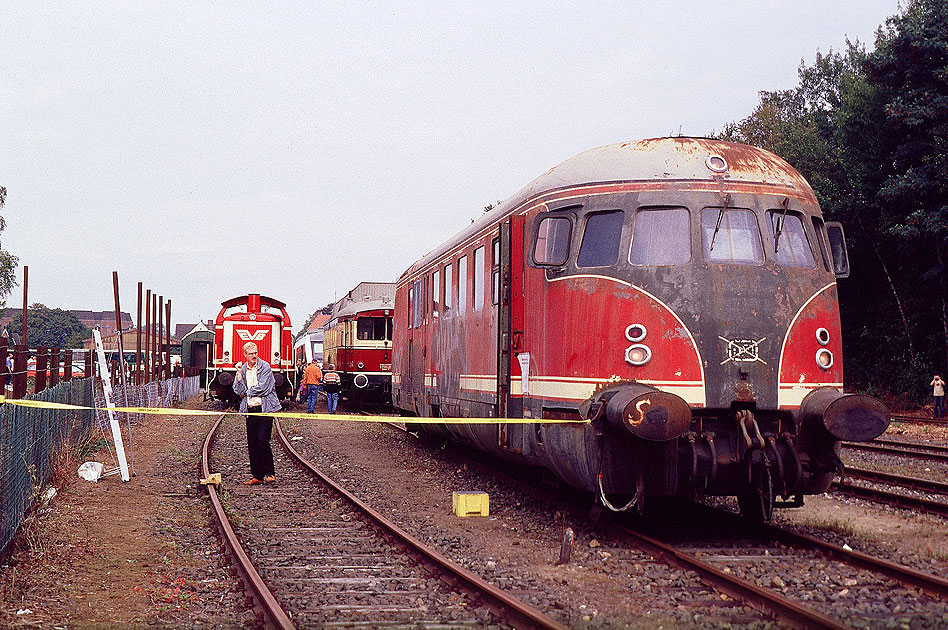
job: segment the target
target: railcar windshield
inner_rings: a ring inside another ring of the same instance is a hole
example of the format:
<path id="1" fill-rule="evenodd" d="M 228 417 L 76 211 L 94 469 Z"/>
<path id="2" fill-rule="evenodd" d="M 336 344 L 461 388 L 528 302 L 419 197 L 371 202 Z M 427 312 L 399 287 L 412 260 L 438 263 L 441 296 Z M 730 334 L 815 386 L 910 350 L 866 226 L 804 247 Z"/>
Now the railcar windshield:
<path id="1" fill-rule="evenodd" d="M 374 340 L 379 341 L 392 339 L 392 334 L 391 319 L 386 317 L 363 317 L 358 319 L 357 324 L 357 338 L 360 340 Z"/>
<path id="2" fill-rule="evenodd" d="M 577 267 L 583 267 L 611 266 L 615 264 L 617 260 L 624 216 L 624 212 L 619 210 L 588 214 L 586 218 L 585 227 L 577 260 Z"/>
<path id="3" fill-rule="evenodd" d="M 714 263 L 752 265 L 758 265 L 764 263 L 764 258 L 761 237 L 755 214 L 750 209 L 708 207 L 702 210 L 701 222 L 704 256 L 707 261 Z"/>
<path id="4" fill-rule="evenodd" d="M 787 267 L 793 267 L 814 268 L 816 263 L 806 235 L 803 223 L 800 216 L 794 213 L 785 213 L 781 210 L 770 210 L 768 214 L 769 223 L 771 234 L 774 238 L 776 252 L 775 256 L 778 264 Z"/>
<path id="5" fill-rule="evenodd" d="M 635 265 L 675 265 L 688 263 L 691 258 L 691 224 L 689 211 L 682 207 L 641 208 L 635 215 L 633 226 L 629 262 Z"/>

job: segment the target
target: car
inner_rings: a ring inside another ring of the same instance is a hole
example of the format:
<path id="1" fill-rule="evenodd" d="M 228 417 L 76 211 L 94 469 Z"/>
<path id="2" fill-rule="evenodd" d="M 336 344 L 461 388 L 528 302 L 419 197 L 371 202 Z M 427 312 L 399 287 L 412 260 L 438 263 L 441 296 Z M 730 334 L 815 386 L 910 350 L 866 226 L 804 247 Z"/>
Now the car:
<path id="1" fill-rule="evenodd" d="M 72 365 L 71 378 L 85 378 L 85 364 L 74 362 Z M 27 363 L 27 373 L 28 377 L 36 377 L 36 358 L 30 358 Z M 65 365 L 59 365 L 59 377 L 61 381 L 64 377 L 65 373 Z"/>

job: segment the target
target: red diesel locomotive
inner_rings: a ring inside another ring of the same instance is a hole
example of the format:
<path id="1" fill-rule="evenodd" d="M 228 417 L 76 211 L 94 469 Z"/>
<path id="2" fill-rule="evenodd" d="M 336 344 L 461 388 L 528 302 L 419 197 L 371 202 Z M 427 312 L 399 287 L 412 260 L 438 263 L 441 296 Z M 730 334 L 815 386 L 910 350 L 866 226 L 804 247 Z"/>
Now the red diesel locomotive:
<path id="1" fill-rule="evenodd" d="M 282 302 L 259 294 L 249 294 L 224 301 L 215 322 L 214 339 L 213 377 L 208 387 L 213 397 L 233 403 L 237 400 L 232 389 L 236 364 L 244 361 L 243 346 L 250 340 L 258 345 L 258 357 L 270 364 L 274 374 L 276 392 L 280 398 L 285 398 L 294 391 L 295 372 L 293 366 L 291 321 Z"/>
<path id="2" fill-rule="evenodd" d="M 737 496 L 742 513 L 753 519 L 769 520 L 779 495 L 779 506 L 802 505 L 804 495 L 824 492 L 841 466 L 840 440 L 869 440 L 884 432 L 890 418 L 885 406 L 869 396 L 843 393 L 843 368 L 836 278 L 849 275 L 841 225 L 824 222 L 814 193 L 803 177 L 779 157 L 758 148 L 708 139 L 660 138 L 597 148 L 556 166 L 411 266 L 397 282 L 392 398 L 396 408 L 424 416 L 538 419 L 533 423 L 429 424 L 425 428 L 510 459 L 546 467 L 566 483 L 595 493 L 598 503 L 611 510 L 641 509 L 648 496 Z M 542 423 L 543 419 L 583 421 L 574 423 Z"/>
<path id="3" fill-rule="evenodd" d="M 324 327 L 323 342 L 323 370 L 332 363 L 340 376 L 342 385 L 341 396 L 353 404 L 386 404 L 391 401 L 392 337 L 392 321 L 394 310 L 394 283 L 362 282 L 334 304 L 329 320 Z"/>

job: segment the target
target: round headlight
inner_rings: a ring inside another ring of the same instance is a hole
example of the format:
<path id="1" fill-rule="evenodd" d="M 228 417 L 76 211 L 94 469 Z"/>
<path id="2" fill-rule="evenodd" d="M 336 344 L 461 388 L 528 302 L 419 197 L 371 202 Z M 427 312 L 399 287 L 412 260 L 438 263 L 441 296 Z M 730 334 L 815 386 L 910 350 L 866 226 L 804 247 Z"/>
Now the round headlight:
<path id="1" fill-rule="evenodd" d="M 353 380 L 354 385 L 359 388 L 365 388 L 369 382 L 368 377 L 364 374 L 357 374 Z"/>
<path id="2" fill-rule="evenodd" d="M 652 354 L 650 348 L 643 344 L 635 344 L 626 348 L 625 358 L 627 362 L 634 366 L 638 366 L 645 365 L 650 359 Z"/>
<path id="3" fill-rule="evenodd" d="M 827 345 L 830 339 L 830 335 L 829 331 L 825 328 L 819 328 L 816 332 L 816 338 L 818 342 L 822 345 Z"/>
<path id="4" fill-rule="evenodd" d="M 647 331 L 645 326 L 641 324 L 633 324 L 628 326 L 625 332 L 626 337 L 628 340 L 636 343 L 642 341 L 646 337 Z"/>
<path id="5" fill-rule="evenodd" d="M 833 365 L 833 355 L 827 348 L 820 348 L 816 354 L 816 361 L 818 366 L 822 369 L 827 370 Z"/>
<path id="6" fill-rule="evenodd" d="M 357 365 L 359 370 L 364 368 L 364 363 L 360 361 Z"/>

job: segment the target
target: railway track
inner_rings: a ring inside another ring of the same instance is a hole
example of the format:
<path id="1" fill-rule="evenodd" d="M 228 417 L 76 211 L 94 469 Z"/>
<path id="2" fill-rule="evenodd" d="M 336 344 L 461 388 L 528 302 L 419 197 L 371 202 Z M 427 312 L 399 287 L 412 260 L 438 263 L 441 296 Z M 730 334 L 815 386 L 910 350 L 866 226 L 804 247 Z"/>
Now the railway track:
<path id="1" fill-rule="evenodd" d="M 708 586 L 737 600 L 767 616 L 794 627 L 842 628 L 876 626 L 898 618 L 903 627 L 923 627 L 941 623 L 942 615 L 948 615 L 948 580 L 808 536 L 769 526 L 750 528 L 742 518 L 712 509 L 708 514 L 688 520 L 701 528 L 677 541 L 617 523 L 600 523 L 600 529 L 617 540 L 645 551 L 655 559 L 683 571 L 694 572 Z M 562 503 L 544 490 L 509 475 L 486 463 L 482 455 L 476 461 L 459 452 L 468 464 L 545 500 Z M 713 521 L 718 521 L 721 534 L 709 542 L 706 538 Z M 667 521 L 659 524 L 656 531 L 665 531 L 668 525 Z M 584 506 L 572 504 L 569 509 L 583 511 Z"/>
<path id="2" fill-rule="evenodd" d="M 518 628 L 566 628 L 561 624 L 493 586 L 418 541 L 352 495 L 298 455 L 276 423 L 282 449 L 273 449 L 279 477 L 276 483 L 263 486 L 226 486 L 220 491 L 208 485 L 215 521 L 260 622 L 269 627 L 476 628 L 499 623 Z M 211 471 L 224 472 L 230 480 L 244 470 L 245 447 L 239 425 L 222 428 L 223 415 L 210 431 L 204 443 L 202 469 L 206 477 Z"/>
<path id="3" fill-rule="evenodd" d="M 936 419 L 929 416 L 907 415 L 891 415 L 891 421 L 916 424 L 932 424 L 941 425 L 948 424 L 948 418 L 940 418 Z"/>
<path id="4" fill-rule="evenodd" d="M 939 447 L 932 445 L 911 444 L 895 441 L 885 441 L 878 443 L 873 442 L 859 443 L 844 442 L 843 447 L 849 450 L 911 458 L 942 462 L 948 462 L 948 450 L 943 452 L 938 450 Z M 893 447 L 893 443 L 899 445 Z"/>

